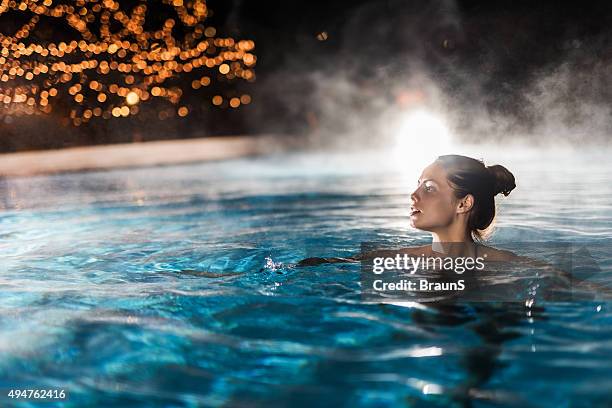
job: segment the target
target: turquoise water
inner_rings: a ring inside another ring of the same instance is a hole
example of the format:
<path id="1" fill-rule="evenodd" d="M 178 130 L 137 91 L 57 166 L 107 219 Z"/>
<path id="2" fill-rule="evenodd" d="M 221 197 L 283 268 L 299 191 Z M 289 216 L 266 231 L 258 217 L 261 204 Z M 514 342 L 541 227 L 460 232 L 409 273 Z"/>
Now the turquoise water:
<path id="1" fill-rule="evenodd" d="M 610 406 L 612 402 L 612 313 L 608 301 L 551 302 L 535 297 L 535 302 L 493 303 L 480 302 L 379 304 L 364 302 L 360 294 L 359 265 L 337 264 L 295 269 L 290 265 L 308 256 L 345 256 L 356 253 L 364 240 L 399 246 L 428 243 L 428 235 L 408 227 L 408 199 L 420 167 L 410 158 L 389 159 L 380 155 L 293 154 L 284 156 L 179 166 L 0 180 L 0 385 L 3 392 L 11 388 L 65 389 L 69 396 L 63 406 L 267 406 L 467 406 Z M 562 241 L 598 243 L 599 282 L 609 282 L 612 258 L 605 245 L 612 237 L 612 211 L 609 151 L 541 151 L 509 149 L 473 150 L 472 154 L 505 164 L 516 174 L 518 187 L 509 197 L 498 201 L 499 217 L 493 242 Z M 535 255 L 539 249 L 534 246 L 524 255 Z"/>

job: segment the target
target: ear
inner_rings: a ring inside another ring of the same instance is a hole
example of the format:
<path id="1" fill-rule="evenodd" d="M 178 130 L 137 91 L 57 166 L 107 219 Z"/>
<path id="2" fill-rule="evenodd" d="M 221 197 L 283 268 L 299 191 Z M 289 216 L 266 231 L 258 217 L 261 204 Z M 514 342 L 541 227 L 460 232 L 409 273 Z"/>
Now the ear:
<path id="1" fill-rule="evenodd" d="M 470 211 L 473 207 L 474 203 L 474 199 L 473 195 L 469 194 L 467 194 L 464 198 L 460 199 L 460 200 L 457 206 L 457 213 L 461 214 L 462 213 L 466 213 Z"/>

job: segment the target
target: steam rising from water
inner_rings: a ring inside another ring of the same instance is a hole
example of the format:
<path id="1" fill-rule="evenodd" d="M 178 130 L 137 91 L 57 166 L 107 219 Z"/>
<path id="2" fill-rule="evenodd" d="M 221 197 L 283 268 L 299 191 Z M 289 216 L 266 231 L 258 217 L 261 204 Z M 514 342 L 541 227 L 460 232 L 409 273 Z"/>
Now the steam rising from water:
<path id="1" fill-rule="evenodd" d="M 600 51 L 610 47 L 604 36 L 591 38 L 579 37 L 568 29 L 556 38 L 541 38 L 535 24 L 516 27 L 512 16 L 464 13 L 453 0 L 433 1 L 419 8 L 402 1 L 391 1 L 384 7 L 368 3 L 353 9 L 340 29 L 329 30 L 330 40 L 339 43 L 339 51 L 324 53 L 322 44 L 301 43 L 300 52 L 292 53 L 288 61 L 262 85 L 264 96 L 280 97 L 289 114 L 302 119 L 311 146 L 349 150 L 388 146 L 411 147 L 418 155 L 437 147 L 442 153 L 448 140 L 476 143 L 503 143 L 520 141 L 545 146 L 565 144 L 573 146 L 608 143 L 611 130 L 612 72 Z M 424 113 L 445 124 L 449 136 L 440 140 L 435 129 L 397 126 L 407 117 Z M 498 23 L 489 34 L 492 24 L 487 18 Z M 490 38 L 480 38 L 486 31 Z M 536 55 L 541 48 L 544 57 Z"/>

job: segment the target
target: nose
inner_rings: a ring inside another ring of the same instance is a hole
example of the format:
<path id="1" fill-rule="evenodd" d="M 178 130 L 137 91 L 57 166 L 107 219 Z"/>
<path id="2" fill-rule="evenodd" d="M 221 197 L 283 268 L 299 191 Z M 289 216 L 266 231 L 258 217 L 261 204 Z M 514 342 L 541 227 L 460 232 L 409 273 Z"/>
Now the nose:
<path id="1" fill-rule="evenodd" d="M 419 200 L 419 194 L 418 196 L 419 189 L 418 187 L 411 193 L 410 198 L 411 205 L 412 205 L 416 204 Z"/>

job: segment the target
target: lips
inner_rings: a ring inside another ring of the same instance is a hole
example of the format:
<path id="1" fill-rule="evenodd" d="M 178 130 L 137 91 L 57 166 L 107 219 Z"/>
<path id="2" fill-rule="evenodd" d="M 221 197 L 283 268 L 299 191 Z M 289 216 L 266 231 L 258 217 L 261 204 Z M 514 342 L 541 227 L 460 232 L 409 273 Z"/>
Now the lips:
<path id="1" fill-rule="evenodd" d="M 410 216 L 414 216 L 422 213 L 422 211 L 421 210 L 414 207 L 411 207 L 411 209 Z"/>

